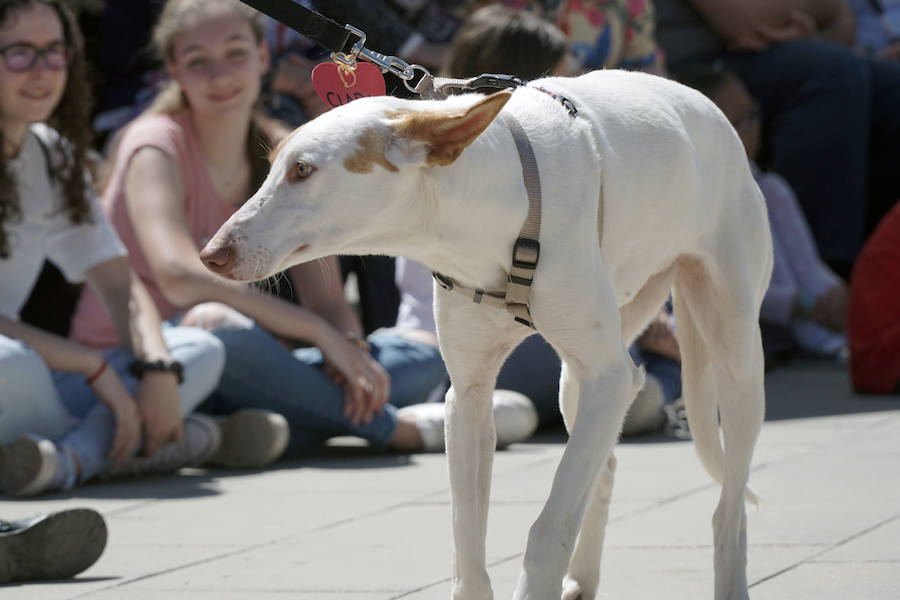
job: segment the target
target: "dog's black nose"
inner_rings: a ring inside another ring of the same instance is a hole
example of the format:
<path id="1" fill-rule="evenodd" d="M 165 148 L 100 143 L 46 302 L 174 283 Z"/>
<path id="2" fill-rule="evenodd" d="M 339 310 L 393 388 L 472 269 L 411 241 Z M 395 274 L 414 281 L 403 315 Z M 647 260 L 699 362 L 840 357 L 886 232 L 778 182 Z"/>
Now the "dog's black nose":
<path id="1" fill-rule="evenodd" d="M 200 253 L 200 259 L 207 268 L 220 275 L 228 277 L 234 264 L 235 253 L 231 244 L 219 245 L 211 248 L 208 244 Z"/>

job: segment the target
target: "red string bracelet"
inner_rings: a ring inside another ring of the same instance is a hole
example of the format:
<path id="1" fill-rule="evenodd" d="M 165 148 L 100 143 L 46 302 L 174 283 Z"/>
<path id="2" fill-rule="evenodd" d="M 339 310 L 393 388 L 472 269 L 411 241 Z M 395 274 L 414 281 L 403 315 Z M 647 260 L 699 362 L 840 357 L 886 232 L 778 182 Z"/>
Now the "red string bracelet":
<path id="1" fill-rule="evenodd" d="M 101 376 L 108 366 L 108 362 L 105 359 L 100 366 L 93 374 L 86 378 L 87 385 L 91 385 Z"/>

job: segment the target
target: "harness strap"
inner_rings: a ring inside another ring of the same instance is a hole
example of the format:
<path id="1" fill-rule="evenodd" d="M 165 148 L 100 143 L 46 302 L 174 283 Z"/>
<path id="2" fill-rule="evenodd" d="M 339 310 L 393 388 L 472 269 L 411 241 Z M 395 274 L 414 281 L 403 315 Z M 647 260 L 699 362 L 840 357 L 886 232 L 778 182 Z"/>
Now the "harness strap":
<path id="1" fill-rule="evenodd" d="M 529 307 L 529 296 L 534 274 L 540 256 L 540 228 L 542 203 L 540 179 L 533 150 L 522 127 L 516 119 L 509 114 L 500 113 L 512 132 L 519 156 L 529 203 L 528 215 L 513 248 L 512 264 L 509 273 L 506 291 L 507 306 L 517 321 L 533 328 Z"/>
<path id="2" fill-rule="evenodd" d="M 435 272 L 434 277 L 441 287 L 448 291 L 455 291 L 464 295 L 476 303 L 505 309 L 512 314 L 515 321 L 534 329 L 529 308 L 530 289 L 540 253 L 541 189 L 539 174 L 533 150 L 522 127 L 516 119 L 510 115 L 501 112 L 501 116 L 509 127 L 514 139 L 521 163 L 524 181 L 529 201 L 528 215 L 513 246 L 512 263 L 508 276 L 506 290 L 502 292 L 470 288 L 461 285 L 451 278 Z"/>

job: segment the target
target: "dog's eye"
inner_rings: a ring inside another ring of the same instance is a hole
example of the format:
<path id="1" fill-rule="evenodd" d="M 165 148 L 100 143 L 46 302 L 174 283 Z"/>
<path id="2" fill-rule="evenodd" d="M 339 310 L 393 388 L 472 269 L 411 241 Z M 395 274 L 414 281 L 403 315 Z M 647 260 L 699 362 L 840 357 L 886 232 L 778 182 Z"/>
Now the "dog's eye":
<path id="1" fill-rule="evenodd" d="M 303 161 L 298 161 L 288 173 L 288 179 L 291 183 L 295 183 L 299 181 L 307 178 L 315 171 L 315 167 L 312 165 Z"/>

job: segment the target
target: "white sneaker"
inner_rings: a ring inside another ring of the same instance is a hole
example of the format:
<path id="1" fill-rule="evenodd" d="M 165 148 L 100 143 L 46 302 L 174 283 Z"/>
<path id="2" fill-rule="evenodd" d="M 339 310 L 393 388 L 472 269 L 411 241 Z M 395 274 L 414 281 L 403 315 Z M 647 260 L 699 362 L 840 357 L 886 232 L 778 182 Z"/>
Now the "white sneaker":
<path id="1" fill-rule="evenodd" d="M 182 437 L 176 442 L 170 442 L 162 446 L 150 457 L 134 456 L 121 465 L 110 468 L 104 476 L 108 477 L 133 476 L 172 472 L 185 467 L 198 467 L 207 461 L 218 449 L 221 443 L 221 434 L 215 420 L 205 415 L 194 413 L 184 418 Z"/>
<path id="2" fill-rule="evenodd" d="M 842 354 L 846 354 L 848 342 L 845 334 L 833 331 L 809 319 L 792 321 L 791 330 L 795 341 L 801 349 L 815 356 L 841 358 Z"/>
<path id="3" fill-rule="evenodd" d="M 497 447 L 501 448 L 526 439 L 532 435 L 538 426 L 538 415 L 533 403 L 523 394 L 509 390 L 495 390 L 493 396 L 493 414 L 497 438 Z M 423 441 L 423 451 L 436 452 L 445 450 L 445 420 L 443 403 L 420 403 L 398 409 L 398 416 L 406 416 L 415 421 L 416 427 Z"/>
<path id="4" fill-rule="evenodd" d="M 36 496 L 47 490 L 57 470 L 59 463 L 59 455 L 55 444 L 46 438 L 29 434 L 23 434 L 12 443 L 0 448 L 0 490 L 12 496 Z"/>
<path id="5" fill-rule="evenodd" d="M 495 390 L 493 396 L 493 413 L 497 436 L 497 448 L 503 448 L 513 443 L 524 441 L 533 435 L 538 426 L 538 414 L 532 402 L 523 394 L 510 390 Z"/>
<path id="6" fill-rule="evenodd" d="M 285 417 L 272 411 L 260 409 L 246 408 L 237 411 L 230 415 L 214 417 L 221 431 L 222 440 L 217 452 L 207 460 L 212 465 L 234 468 L 260 468 L 271 464 L 283 454 L 288 444 L 290 436 L 290 427 Z"/>

